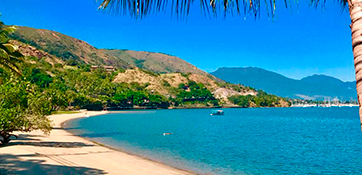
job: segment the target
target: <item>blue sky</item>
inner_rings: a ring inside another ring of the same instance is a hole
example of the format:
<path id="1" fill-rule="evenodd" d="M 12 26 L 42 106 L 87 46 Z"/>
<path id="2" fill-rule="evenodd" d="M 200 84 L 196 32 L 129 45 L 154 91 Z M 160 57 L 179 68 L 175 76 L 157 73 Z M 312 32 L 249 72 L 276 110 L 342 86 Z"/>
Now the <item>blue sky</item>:
<path id="1" fill-rule="evenodd" d="M 309 7 L 307 1 L 300 2 L 298 5 L 294 4 L 291 9 L 286 9 L 281 1 L 277 4 L 276 15 L 273 21 L 269 19 L 263 9 L 260 18 L 256 19 L 252 16 L 229 16 L 225 18 L 207 19 L 202 16 L 197 5 L 193 7 L 187 21 L 179 21 L 172 19 L 169 15 L 161 13 L 142 20 L 136 20 L 126 16 L 116 16 L 97 10 L 98 4 L 91 0 L 55 0 L 51 1 L 39 0 L 26 1 L 22 0 L 1 1 L 0 11 L 2 15 L 1 20 L 8 24 L 54 30 L 83 40 L 98 48 L 111 48 L 144 51 L 162 52 L 177 56 L 208 72 L 213 71 L 220 67 L 236 67 L 255 66 L 278 72 L 286 76 L 297 79 L 314 74 L 324 74 L 336 77 L 346 81 L 355 81 L 352 52 L 349 15 L 347 10 L 342 11 L 340 5 L 331 1 L 327 3 L 325 9 Z"/>

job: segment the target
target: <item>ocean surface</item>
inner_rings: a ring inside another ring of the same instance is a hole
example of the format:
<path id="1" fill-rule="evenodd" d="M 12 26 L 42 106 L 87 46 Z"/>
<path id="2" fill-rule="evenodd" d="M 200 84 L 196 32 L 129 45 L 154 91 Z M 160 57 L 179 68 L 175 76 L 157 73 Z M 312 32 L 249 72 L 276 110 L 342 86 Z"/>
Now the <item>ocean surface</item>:
<path id="1" fill-rule="evenodd" d="M 66 129 L 75 134 L 145 158 L 151 159 L 172 166 L 193 171 L 202 174 L 261 174 L 271 175 L 276 174 L 362 174 L 362 136 L 357 107 L 339 107 L 334 108 L 260 108 L 238 109 L 223 109 L 225 113 L 223 116 L 210 116 L 211 109 L 187 109 L 132 111 L 128 113 L 112 113 L 100 116 L 72 120 L 65 124 Z M 168 132 L 174 134 L 164 136 Z"/>

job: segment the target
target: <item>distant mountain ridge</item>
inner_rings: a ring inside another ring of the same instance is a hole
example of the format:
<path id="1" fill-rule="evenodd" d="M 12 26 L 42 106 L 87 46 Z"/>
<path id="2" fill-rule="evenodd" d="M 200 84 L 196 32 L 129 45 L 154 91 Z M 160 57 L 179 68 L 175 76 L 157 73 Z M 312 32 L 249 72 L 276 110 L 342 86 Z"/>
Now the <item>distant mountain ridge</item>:
<path id="1" fill-rule="evenodd" d="M 355 82 L 344 82 L 336 78 L 330 76 L 322 75 L 314 75 L 303 78 L 300 80 L 292 79 L 277 73 L 260 68 L 252 67 L 233 67 L 231 68 L 225 67 L 218 69 L 210 74 L 231 83 L 237 83 L 263 90 L 269 93 L 284 97 L 295 98 L 318 100 L 332 100 L 335 98 L 345 101 L 346 100 L 357 100 L 356 86 Z"/>

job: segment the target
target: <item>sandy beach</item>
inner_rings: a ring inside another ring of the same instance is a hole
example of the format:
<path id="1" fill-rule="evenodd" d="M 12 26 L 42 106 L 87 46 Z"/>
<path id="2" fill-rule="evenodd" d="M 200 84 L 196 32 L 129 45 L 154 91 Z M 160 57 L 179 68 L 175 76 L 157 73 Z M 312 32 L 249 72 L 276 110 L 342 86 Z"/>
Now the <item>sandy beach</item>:
<path id="1" fill-rule="evenodd" d="M 192 173 L 167 166 L 163 164 L 118 151 L 102 146 L 77 136 L 71 134 L 62 128 L 61 124 L 67 120 L 84 117 L 84 113 L 78 113 L 74 114 L 65 114 L 48 116 L 53 120 L 54 128 L 48 136 L 43 135 L 41 131 L 35 131 L 28 133 L 13 133 L 20 137 L 16 140 L 12 140 L 9 145 L 0 147 L 0 174 L 34 174 L 38 175 L 47 174 L 107 174 L 130 175 L 175 175 L 192 174 Z M 107 113 L 106 112 L 88 112 L 88 116 L 101 115 Z"/>

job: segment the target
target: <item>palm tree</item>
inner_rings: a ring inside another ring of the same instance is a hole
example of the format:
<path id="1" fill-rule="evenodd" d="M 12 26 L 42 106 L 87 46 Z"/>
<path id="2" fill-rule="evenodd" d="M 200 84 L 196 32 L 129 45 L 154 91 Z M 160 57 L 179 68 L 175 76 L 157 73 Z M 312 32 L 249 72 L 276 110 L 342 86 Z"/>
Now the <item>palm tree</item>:
<path id="1" fill-rule="evenodd" d="M 16 30 L 16 27 L 14 26 L 7 27 L 3 28 L 4 24 L 0 21 L 0 67 L 7 69 L 21 76 L 21 72 L 17 64 L 22 60 L 23 55 L 18 51 L 18 47 L 10 43 L 9 44 L 9 39 L 8 35 Z"/>
<path id="2" fill-rule="evenodd" d="M 193 0 L 103 0 L 98 9 L 107 10 L 111 12 L 119 13 L 124 15 L 128 14 L 133 17 L 138 18 L 142 18 L 151 13 L 165 11 L 167 7 L 171 7 L 171 14 L 176 14 L 177 17 L 183 17 L 188 15 L 190 7 L 195 1 Z M 362 106 L 361 108 L 362 100 L 362 0 L 339 0 L 339 3 L 344 7 L 348 4 L 351 21 L 352 45 L 356 78 L 356 84 L 359 106 L 359 112 L 361 124 L 362 127 Z M 225 16 L 228 13 L 240 15 L 241 8 L 247 14 L 251 13 L 257 16 L 260 12 L 261 0 L 219 0 L 221 1 L 213 0 L 199 0 L 202 12 L 208 16 L 211 12 L 214 16 L 222 10 Z M 264 0 L 268 16 L 274 16 L 276 4 L 275 5 L 275 0 Z M 317 6 L 324 3 L 326 1 L 310 0 L 312 6 Z M 286 8 L 293 2 L 284 0 Z M 170 6 L 166 3 L 171 3 L 171 6 Z"/>

